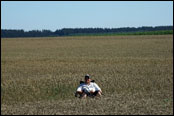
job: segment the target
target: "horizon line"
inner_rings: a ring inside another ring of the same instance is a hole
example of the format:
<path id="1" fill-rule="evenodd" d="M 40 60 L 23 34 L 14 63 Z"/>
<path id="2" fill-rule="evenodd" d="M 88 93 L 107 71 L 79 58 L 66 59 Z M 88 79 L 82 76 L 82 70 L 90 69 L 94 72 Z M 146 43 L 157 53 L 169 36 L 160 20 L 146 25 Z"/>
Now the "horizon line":
<path id="1" fill-rule="evenodd" d="M 135 28 L 148 27 L 154 27 L 152 28 L 156 27 L 167 26 L 174 26 L 172 25 L 161 25 L 157 26 L 145 26 L 131 27 L 127 26 L 121 27 L 114 28 L 116 27 L 113 28 L 113 27 L 108 28 L 110 27 L 72 27 L 74 28 L 70 27 L 66 27 L 54 30 L 57 31 L 55 30 L 69 29 L 90 29 L 88 28 L 93 29 L 97 29 L 95 28 L 104 29 L 114 29 L 127 28 Z M 33 30 L 27 30 L 29 31 L 38 31 L 47 30 L 51 31 L 53 30 L 47 29 L 31 29 Z M 3 30 L 21 30 L 28 31 L 24 29 L 16 29 L 10 28 L 12 29 L 0 29 Z M 53 31 L 53 32 L 54 32 L 55 31 Z"/>

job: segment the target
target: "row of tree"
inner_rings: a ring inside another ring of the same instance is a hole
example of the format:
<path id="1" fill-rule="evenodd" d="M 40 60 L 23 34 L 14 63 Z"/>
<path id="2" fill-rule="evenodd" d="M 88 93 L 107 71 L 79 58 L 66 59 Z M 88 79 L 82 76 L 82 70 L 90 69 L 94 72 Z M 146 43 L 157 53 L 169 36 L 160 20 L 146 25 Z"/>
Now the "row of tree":
<path id="1" fill-rule="evenodd" d="M 67 28 L 59 29 L 54 32 L 53 32 L 49 30 L 41 30 L 43 31 L 38 30 L 26 31 L 22 30 L 6 29 L 1 29 L 1 38 L 5 38 L 18 37 L 41 37 L 58 36 L 68 36 L 82 34 L 89 34 L 96 33 L 94 34 L 103 33 L 114 33 L 137 32 L 155 31 L 166 30 L 173 30 L 173 26 L 162 26 L 150 27 L 145 26 L 141 27 L 137 27 L 139 28 L 132 27 L 116 28 Z"/>

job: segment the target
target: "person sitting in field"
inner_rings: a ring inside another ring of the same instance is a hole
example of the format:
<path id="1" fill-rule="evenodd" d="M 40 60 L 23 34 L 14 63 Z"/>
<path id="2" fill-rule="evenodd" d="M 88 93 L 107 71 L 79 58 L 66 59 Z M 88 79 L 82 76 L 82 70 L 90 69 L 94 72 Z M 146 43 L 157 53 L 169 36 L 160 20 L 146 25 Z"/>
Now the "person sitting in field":
<path id="1" fill-rule="evenodd" d="M 86 81 L 82 82 L 84 81 L 80 81 L 80 84 L 76 91 L 75 96 L 77 97 L 79 94 L 79 98 L 86 98 L 88 96 L 93 97 L 97 96 L 101 96 L 102 94 L 101 88 L 93 81 L 95 80 L 91 80 L 91 78 L 88 74 L 86 75 L 85 76 L 84 80 Z"/>

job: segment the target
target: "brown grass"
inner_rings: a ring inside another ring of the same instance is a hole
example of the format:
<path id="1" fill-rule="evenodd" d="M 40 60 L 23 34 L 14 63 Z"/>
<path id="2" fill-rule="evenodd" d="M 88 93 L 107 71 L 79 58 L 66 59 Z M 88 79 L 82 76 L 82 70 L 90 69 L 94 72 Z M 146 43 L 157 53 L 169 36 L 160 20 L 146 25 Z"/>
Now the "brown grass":
<path id="1" fill-rule="evenodd" d="M 173 114 L 173 35 L 145 35 L 141 36 L 108 36 L 76 37 L 62 37 L 40 38 L 25 38 L 1 39 L 1 109 L 1 113 L 4 114 L 77 114 L 115 114 L 117 115 L 122 114 L 126 115 L 131 114 Z M 103 89 L 104 96 L 99 99 L 86 99 L 82 100 L 74 97 L 74 93 L 79 83 L 87 73 L 90 74 L 97 83 Z"/>

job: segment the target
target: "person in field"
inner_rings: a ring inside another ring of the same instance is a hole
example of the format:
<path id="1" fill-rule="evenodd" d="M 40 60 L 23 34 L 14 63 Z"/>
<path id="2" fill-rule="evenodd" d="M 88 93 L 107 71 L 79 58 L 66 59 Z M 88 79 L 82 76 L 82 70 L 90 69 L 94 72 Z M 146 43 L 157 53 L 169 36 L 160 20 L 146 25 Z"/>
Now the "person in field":
<path id="1" fill-rule="evenodd" d="M 90 97 L 101 96 L 102 94 L 101 88 L 93 81 L 95 80 L 91 80 L 91 78 L 88 73 L 87 75 L 85 75 L 84 81 L 85 82 L 81 81 L 79 86 L 78 87 L 76 91 L 75 96 L 76 98 L 79 94 L 79 98 L 86 98 L 88 95 Z"/>

